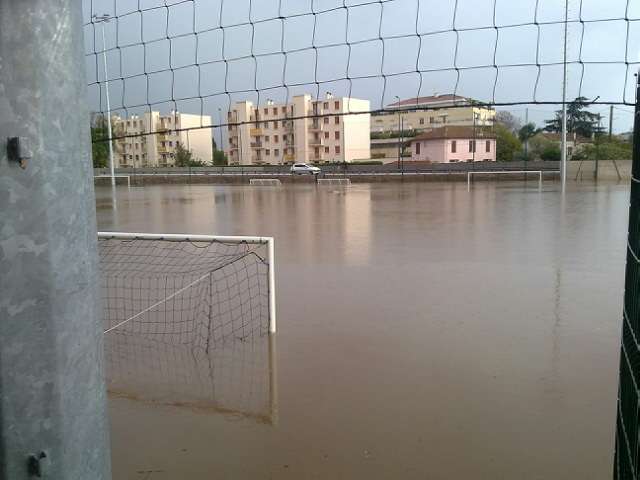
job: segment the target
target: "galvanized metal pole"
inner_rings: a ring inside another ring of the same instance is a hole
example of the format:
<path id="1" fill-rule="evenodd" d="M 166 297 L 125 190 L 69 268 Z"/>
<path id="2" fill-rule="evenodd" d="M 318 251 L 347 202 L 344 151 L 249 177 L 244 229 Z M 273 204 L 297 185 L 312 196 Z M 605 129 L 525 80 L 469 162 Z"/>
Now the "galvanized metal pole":
<path id="1" fill-rule="evenodd" d="M 111 478 L 99 297 L 95 209 L 84 61 L 81 0 L 0 0 L 0 394 L 0 478 L 15 480 L 39 478 L 105 480 Z M 23 137 L 10 143 L 16 148 L 8 152 L 6 138 Z"/>
<path id="2" fill-rule="evenodd" d="M 568 18 L 569 0 L 565 0 L 565 12 L 564 35 L 563 64 L 562 105 L 562 121 L 561 144 L 561 175 L 562 191 L 564 192 L 566 188 L 567 162 L 567 54 L 568 32 Z"/>

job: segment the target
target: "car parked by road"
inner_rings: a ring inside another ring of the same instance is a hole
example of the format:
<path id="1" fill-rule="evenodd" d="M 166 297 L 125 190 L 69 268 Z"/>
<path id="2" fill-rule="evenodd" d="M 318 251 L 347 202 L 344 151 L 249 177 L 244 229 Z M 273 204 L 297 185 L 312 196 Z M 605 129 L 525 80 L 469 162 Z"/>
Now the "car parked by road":
<path id="1" fill-rule="evenodd" d="M 303 163 L 296 163 L 291 166 L 290 170 L 291 174 L 295 174 L 302 175 L 307 174 L 316 175 L 322 172 L 321 171 L 320 168 L 310 165 Z"/>

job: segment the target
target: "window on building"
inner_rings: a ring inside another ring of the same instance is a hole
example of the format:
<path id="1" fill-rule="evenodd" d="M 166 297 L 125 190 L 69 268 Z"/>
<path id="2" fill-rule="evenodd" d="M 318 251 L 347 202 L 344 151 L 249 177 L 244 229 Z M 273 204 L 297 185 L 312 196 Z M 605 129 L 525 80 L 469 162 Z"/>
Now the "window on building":
<path id="1" fill-rule="evenodd" d="M 265 155 L 268 156 L 270 156 L 270 149 L 266 149 L 265 151 Z"/>
<path id="2" fill-rule="evenodd" d="M 471 153 L 476 151 L 476 149 L 475 140 L 470 140 L 469 143 L 469 152 Z"/>
<path id="3" fill-rule="evenodd" d="M 280 154 L 280 153 L 279 149 L 275 149 L 274 151 L 274 155 L 277 156 L 281 155 Z"/>
<path id="4" fill-rule="evenodd" d="M 421 144 L 420 142 L 416 142 L 416 151 L 416 155 L 420 155 L 421 151 Z"/>
<path id="5" fill-rule="evenodd" d="M 421 124 L 419 125 L 424 125 L 425 121 L 425 119 L 424 118 L 420 118 L 419 123 Z"/>
<path id="6" fill-rule="evenodd" d="M 286 110 L 286 106 L 283 106 L 281 109 L 282 113 L 285 114 L 286 114 L 287 108 Z"/>
<path id="7" fill-rule="evenodd" d="M 337 117 L 336 115 L 335 120 L 335 124 L 339 124 L 340 122 L 340 117 Z"/>
<path id="8" fill-rule="evenodd" d="M 273 115 L 277 115 L 278 111 L 278 110 L 277 107 L 273 108 Z"/>
<path id="9" fill-rule="evenodd" d="M 328 117 L 324 117 L 323 122 L 325 123 L 323 124 L 327 124 L 329 123 L 329 119 Z"/>
<path id="10" fill-rule="evenodd" d="M 278 135 L 274 135 L 274 143 L 278 143 L 279 141 L 279 137 Z"/>
<path id="11" fill-rule="evenodd" d="M 173 141 L 169 141 L 169 146 L 172 147 L 173 147 Z"/>
<path id="12" fill-rule="evenodd" d="M 486 152 L 490 152 L 491 150 L 491 143 L 490 141 L 486 141 Z"/>
<path id="13" fill-rule="evenodd" d="M 337 131 L 335 133 L 335 139 L 338 140 L 340 139 L 340 133 L 341 132 Z"/>
<path id="14" fill-rule="evenodd" d="M 329 132 L 327 131 L 328 132 L 324 132 L 324 138 L 327 139 L 329 138 Z"/>
<path id="15" fill-rule="evenodd" d="M 274 121 L 273 124 L 273 128 L 276 129 L 278 128 L 278 121 Z"/>
<path id="16" fill-rule="evenodd" d="M 328 102 L 324 102 L 323 107 L 325 109 L 329 109 L 329 104 Z"/>
<path id="17" fill-rule="evenodd" d="M 129 155 L 129 158 L 130 160 L 133 159 L 133 155 Z"/>
<path id="18" fill-rule="evenodd" d="M 162 141 L 161 144 L 162 148 L 163 147 L 167 146 L 165 145 L 165 141 Z"/>
<path id="19" fill-rule="evenodd" d="M 335 152 L 336 154 L 340 154 L 340 146 L 335 146 Z"/>
<path id="20" fill-rule="evenodd" d="M 457 151 L 457 143 L 455 140 L 451 142 L 451 153 L 456 153 Z"/>
<path id="21" fill-rule="evenodd" d="M 324 150 L 326 154 L 330 153 L 330 150 L 328 146 L 326 146 Z"/>
<path id="22" fill-rule="evenodd" d="M 268 143 L 270 141 L 270 137 L 268 135 L 264 137 L 265 143 Z"/>
<path id="23" fill-rule="evenodd" d="M 435 122 L 435 118 L 434 117 L 430 117 L 429 119 L 429 123 L 432 124 L 436 123 Z"/>
<path id="24" fill-rule="evenodd" d="M 264 108 L 264 114 L 267 115 L 268 115 L 268 108 Z"/>
<path id="25" fill-rule="evenodd" d="M 319 154 L 319 148 L 317 147 L 315 147 L 314 152 L 317 157 Z"/>
<path id="26" fill-rule="evenodd" d="M 135 159 L 138 160 L 139 160 L 139 155 L 135 155 Z"/>
<path id="27" fill-rule="evenodd" d="M 340 103 L 339 101 L 335 101 L 334 103 L 336 111 L 337 110 L 341 109 L 340 108 Z"/>

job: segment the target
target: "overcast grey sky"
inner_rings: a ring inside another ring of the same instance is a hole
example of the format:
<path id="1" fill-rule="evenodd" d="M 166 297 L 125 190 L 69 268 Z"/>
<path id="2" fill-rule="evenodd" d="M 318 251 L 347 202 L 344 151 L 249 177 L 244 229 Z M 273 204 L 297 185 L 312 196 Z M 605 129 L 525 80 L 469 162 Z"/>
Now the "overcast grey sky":
<path id="1" fill-rule="evenodd" d="M 374 110 L 393 102 L 395 95 L 406 98 L 437 93 L 455 93 L 494 103 L 556 102 L 562 100 L 563 23 L 564 13 L 564 0 L 538 0 L 531 0 L 275 0 L 84 0 L 85 45 L 90 107 L 93 111 L 105 110 L 104 89 L 94 82 L 104 82 L 101 53 L 102 43 L 100 27 L 89 24 L 93 12 L 118 17 L 105 26 L 112 109 L 122 115 L 153 109 L 165 112 L 175 108 L 183 112 L 212 114 L 216 124 L 218 107 L 226 112 L 230 101 L 248 100 L 263 103 L 269 98 L 279 102 L 299 93 L 349 95 L 370 100 Z M 640 2 L 627 0 L 570 0 L 568 48 L 569 73 L 568 98 L 581 95 L 607 102 L 634 101 L 633 76 L 640 62 Z M 633 119 L 631 106 L 616 108 L 614 116 L 616 131 L 629 130 Z M 540 124 L 553 115 L 554 105 L 530 105 L 530 119 Z M 525 105 L 506 108 L 524 118 Z M 608 106 L 593 106 L 593 110 L 608 115 Z"/>

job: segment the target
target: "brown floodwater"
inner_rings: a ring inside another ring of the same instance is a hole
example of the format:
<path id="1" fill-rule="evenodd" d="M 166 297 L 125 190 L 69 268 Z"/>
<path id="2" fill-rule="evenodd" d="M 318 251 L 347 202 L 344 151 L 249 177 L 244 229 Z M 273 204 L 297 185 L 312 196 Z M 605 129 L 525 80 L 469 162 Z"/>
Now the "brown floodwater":
<path id="1" fill-rule="evenodd" d="M 468 191 L 465 183 L 365 184 L 342 188 L 299 185 L 282 187 L 182 186 L 118 187 L 115 210 L 110 188 L 96 188 L 98 223 L 101 230 L 230 235 L 263 235 L 276 237 L 278 329 L 275 344 L 225 355 L 212 374 L 226 399 L 223 408 L 195 408 L 177 398 L 153 403 L 133 395 L 111 394 L 110 413 L 114 479 L 587 479 L 611 477 L 629 190 L 626 185 L 572 184 L 563 199 L 557 184 L 549 183 L 539 192 L 537 183 L 481 182 Z M 162 368 L 189 368 L 183 353 L 170 352 L 161 360 Z M 277 377 L 270 377 L 270 360 L 277 369 Z M 170 393 L 180 396 L 180 380 Z"/>

